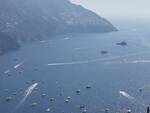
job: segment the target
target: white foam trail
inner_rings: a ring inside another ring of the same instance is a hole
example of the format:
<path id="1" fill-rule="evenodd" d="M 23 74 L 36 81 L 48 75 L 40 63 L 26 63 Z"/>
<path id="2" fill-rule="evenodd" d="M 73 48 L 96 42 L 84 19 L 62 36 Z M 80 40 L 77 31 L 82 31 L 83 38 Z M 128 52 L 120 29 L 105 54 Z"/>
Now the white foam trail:
<path id="1" fill-rule="evenodd" d="M 119 91 L 120 95 L 121 95 L 129 99 L 130 100 L 135 100 L 135 98 L 131 96 L 126 92 L 124 91 Z"/>
<path id="2" fill-rule="evenodd" d="M 74 50 L 80 50 L 82 48 L 74 48 Z"/>
<path id="3" fill-rule="evenodd" d="M 49 41 L 47 40 L 44 40 L 40 41 L 40 43 L 45 43 Z"/>
<path id="4" fill-rule="evenodd" d="M 33 84 L 26 89 L 25 92 L 25 93 L 22 100 L 20 101 L 16 108 L 12 113 L 14 113 L 19 107 L 20 109 L 20 107 L 26 100 L 31 94 L 36 87 L 37 87 L 38 83 L 35 83 Z"/>
<path id="5" fill-rule="evenodd" d="M 20 65 L 21 67 L 23 63 L 24 62 L 20 63 L 14 66 L 14 69 L 16 69 L 20 67 Z"/>
<path id="6" fill-rule="evenodd" d="M 11 70 L 7 70 L 3 72 L 5 73 L 3 74 L 8 74 L 10 71 Z"/>
<path id="7" fill-rule="evenodd" d="M 140 63 L 150 63 L 150 60 L 135 60 L 131 61 L 127 61 L 124 63 L 129 63 L 133 64 Z"/>
<path id="8" fill-rule="evenodd" d="M 24 98 L 27 98 L 37 86 L 38 84 L 39 83 L 34 83 L 34 84 L 27 88 L 26 92 L 25 90 Z M 25 100 L 27 99 L 22 99 Z"/>
<path id="9" fill-rule="evenodd" d="M 40 43 L 45 43 L 46 41 L 47 40 L 44 40 L 40 41 Z"/>
<path id="10" fill-rule="evenodd" d="M 69 40 L 70 38 L 69 37 L 65 37 L 64 40 Z"/>
<path id="11" fill-rule="evenodd" d="M 130 57 L 143 54 L 150 53 L 149 50 L 148 52 L 144 52 L 131 54 L 121 56 L 117 56 L 109 58 L 103 58 L 102 60 L 102 58 L 90 60 L 84 61 L 79 61 L 71 62 L 57 63 L 49 63 L 48 66 L 59 66 L 68 65 L 72 65 L 85 64 L 97 62 L 104 61 L 113 60 L 117 59 L 122 58 Z"/>
<path id="12" fill-rule="evenodd" d="M 134 97 L 128 94 L 127 92 L 123 91 L 119 91 L 119 94 L 124 97 L 125 97 L 131 101 L 131 102 L 135 104 L 142 105 L 145 109 L 146 105 L 144 103 L 138 100 Z"/>

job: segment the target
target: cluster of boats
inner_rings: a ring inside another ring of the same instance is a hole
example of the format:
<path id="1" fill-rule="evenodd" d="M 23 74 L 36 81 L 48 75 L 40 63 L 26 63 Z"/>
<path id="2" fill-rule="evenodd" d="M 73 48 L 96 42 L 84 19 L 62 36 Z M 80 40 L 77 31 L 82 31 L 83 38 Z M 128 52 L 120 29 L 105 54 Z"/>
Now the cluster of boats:
<path id="1" fill-rule="evenodd" d="M 123 41 L 115 44 L 121 46 L 126 46 L 127 44 L 127 42 Z M 103 50 L 102 49 L 101 54 L 107 54 L 109 52 L 107 50 Z"/>

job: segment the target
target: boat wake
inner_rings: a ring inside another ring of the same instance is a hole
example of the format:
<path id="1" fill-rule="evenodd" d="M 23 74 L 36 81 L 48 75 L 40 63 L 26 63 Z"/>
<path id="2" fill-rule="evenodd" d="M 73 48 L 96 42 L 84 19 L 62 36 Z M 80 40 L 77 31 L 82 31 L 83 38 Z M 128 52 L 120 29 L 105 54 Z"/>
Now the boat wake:
<path id="1" fill-rule="evenodd" d="M 24 94 L 23 98 L 16 107 L 14 111 L 11 113 L 15 113 L 15 111 L 21 107 L 21 106 L 31 94 L 36 87 L 37 87 L 38 83 L 35 83 L 30 86 L 25 90 L 25 94 Z"/>
<path id="2" fill-rule="evenodd" d="M 146 105 L 142 102 L 138 100 L 134 97 L 128 94 L 127 92 L 123 91 L 119 91 L 119 94 L 124 97 L 126 98 L 134 104 L 140 105 L 144 107 L 145 109 L 146 107 Z"/>
<path id="3" fill-rule="evenodd" d="M 132 61 L 126 61 L 125 63 L 133 64 L 142 63 L 150 63 L 150 60 L 134 60 Z"/>
<path id="4" fill-rule="evenodd" d="M 119 94 L 127 98 L 132 101 L 133 101 L 137 100 L 126 92 L 124 91 L 123 91 L 119 91 Z"/>
<path id="5" fill-rule="evenodd" d="M 23 62 L 20 63 L 14 66 L 14 69 L 16 69 L 22 66 L 23 64 Z"/>
<path id="6" fill-rule="evenodd" d="M 49 63 L 48 66 L 59 66 L 70 65 L 74 65 L 85 64 L 97 62 L 107 61 L 114 60 L 122 58 L 130 57 L 138 55 L 146 54 L 150 53 L 150 51 L 146 52 L 144 52 L 131 54 L 119 56 L 112 57 L 106 58 L 102 58 L 89 60 L 85 61 L 80 61 L 68 62 L 64 62 L 60 63 L 62 62 L 58 63 Z M 149 62 L 150 64 L 150 60 L 148 61 L 149 60 L 145 61 L 144 60 L 140 62 Z M 138 63 L 138 61 L 134 61 L 136 62 L 132 62 L 134 63 Z"/>

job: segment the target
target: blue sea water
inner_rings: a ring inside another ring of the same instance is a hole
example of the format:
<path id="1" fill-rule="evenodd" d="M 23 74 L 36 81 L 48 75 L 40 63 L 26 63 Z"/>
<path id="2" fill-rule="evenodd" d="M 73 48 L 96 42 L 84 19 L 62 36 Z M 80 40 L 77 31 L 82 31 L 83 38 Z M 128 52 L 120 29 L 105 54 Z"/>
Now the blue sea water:
<path id="1" fill-rule="evenodd" d="M 150 103 L 150 32 L 150 27 L 148 22 L 125 22 L 117 23 L 116 21 L 116 25 L 119 29 L 119 31 L 105 34 L 89 34 L 71 35 L 67 35 L 52 37 L 48 40 L 24 44 L 20 50 L 0 56 L 0 113 L 42 113 L 49 112 L 45 110 L 49 108 L 51 113 L 80 113 L 80 105 L 85 105 L 88 113 L 105 113 L 105 109 L 109 109 L 111 113 L 119 113 L 126 112 L 129 108 L 135 113 L 143 112 Z M 26 89 L 35 83 L 38 83 L 37 89 L 31 93 L 23 104 L 18 108 L 16 108 L 23 97 Z M 119 91 L 123 91 L 129 94 L 134 100 L 120 94 Z M 120 46 L 115 44 L 122 41 L 127 41 L 127 46 Z M 68 104 L 64 103 L 69 95 L 71 98 Z M 10 101 L 5 100 L 6 96 L 14 98 Z M 106 54 L 101 54 L 102 49 L 109 52 Z M 81 89 L 81 94 L 76 94 L 76 90 Z M 86 89 L 87 84 L 91 86 L 91 89 Z M 32 103 L 38 103 L 35 107 L 31 106 Z M 55 98 L 54 102 L 50 102 L 50 98 Z M 138 91 L 142 88 L 142 92 Z M 41 95 L 46 94 L 46 97 Z M 13 94 L 15 91 L 16 95 Z"/>

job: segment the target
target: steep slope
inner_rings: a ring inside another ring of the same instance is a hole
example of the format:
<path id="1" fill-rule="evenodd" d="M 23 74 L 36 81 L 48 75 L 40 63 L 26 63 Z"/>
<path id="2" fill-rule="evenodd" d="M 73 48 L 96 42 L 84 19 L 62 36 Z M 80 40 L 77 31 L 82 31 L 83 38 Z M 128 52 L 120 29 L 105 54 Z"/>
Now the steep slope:
<path id="1" fill-rule="evenodd" d="M 105 19 L 100 17 L 94 13 L 88 10 L 87 10 L 80 6 L 73 4 L 66 0 L 1 0 L 0 3 L 0 31 L 5 32 L 9 34 L 13 37 L 17 38 L 17 41 L 32 40 L 37 40 L 44 37 L 48 37 L 52 35 L 71 32 L 76 33 L 81 32 L 79 33 L 88 32 L 106 32 L 115 31 L 116 29 Z"/>
<path id="2" fill-rule="evenodd" d="M 0 32 L 2 32 L 10 36 L 17 42 L 22 42 L 34 40 L 39 40 L 45 38 L 49 38 L 50 36 L 62 34 L 73 33 L 92 33 L 96 32 L 100 33 L 105 32 L 110 32 L 118 30 L 110 23 L 105 19 L 86 9 L 85 9 L 81 6 L 80 6 L 73 4 L 67 0 L 0 0 Z"/>

